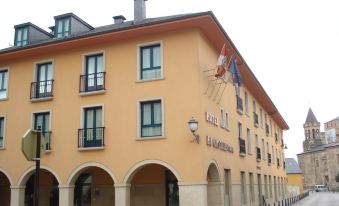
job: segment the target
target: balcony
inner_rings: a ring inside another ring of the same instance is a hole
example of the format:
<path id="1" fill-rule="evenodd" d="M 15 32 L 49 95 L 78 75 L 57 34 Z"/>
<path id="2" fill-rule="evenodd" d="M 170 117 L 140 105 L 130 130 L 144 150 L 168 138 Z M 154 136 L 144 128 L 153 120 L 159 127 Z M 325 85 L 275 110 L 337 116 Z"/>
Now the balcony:
<path id="1" fill-rule="evenodd" d="M 79 129 L 78 132 L 78 148 L 85 148 L 104 147 L 104 127 L 98 127 L 94 128 L 89 128 Z"/>
<path id="2" fill-rule="evenodd" d="M 261 159 L 261 151 L 259 147 L 256 147 L 256 157 L 257 161 L 260 161 Z"/>
<path id="3" fill-rule="evenodd" d="M 44 81 L 32 82 L 31 85 L 30 99 L 33 100 L 40 99 L 44 99 L 48 98 L 49 99 L 53 97 L 53 84 L 54 80 L 48 80 Z"/>
<path id="4" fill-rule="evenodd" d="M 258 114 L 254 112 L 253 111 L 254 125 L 256 127 L 260 126 L 259 125 Z"/>
<path id="5" fill-rule="evenodd" d="M 46 151 L 50 151 L 51 149 L 51 131 L 47 131 L 49 132 L 41 132 L 42 137 L 44 137 L 45 141 L 45 149 Z"/>
<path id="6" fill-rule="evenodd" d="M 94 73 L 90 74 L 80 75 L 80 79 L 79 92 L 82 93 L 89 92 L 104 91 L 105 89 L 105 72 L 100 72 L 98 73 Z"/>
<path id="7" fill-rule="evenodd" d="M 269 126 L 270 125 L 266 124 L 265 125 L 266 136 L 270 136 L 269 135 L 270 130 L 269 132 Z"/>
<path id="8" fill-rule="evenodd" d="M 280 160 L 281 159 L 277 158 L 277 167 L 280 167 Z"/>
<path id="9" fill-rule="evenodd" d="M 243 112 L 243 102 L 241 98 L 241 96 L 240 98 L 237 94 L 236 98 L 237 102 L 236 100 L 237 106 L 237 112 L 240 114 L 244 113 Z"/>
<path id="10" fill-rule="evenodd" d="M 271 154 L 269 153 L 267 153 L 267 158 L 269 166 L 270 165 L 272 161 L 271 158 Z"/>
<path id="11" fill-rule="evenodd" d="M 241 156 L 245 156 L 246 154 L 246 147 L 245 140 L 241 138 L 239 138 L 239 144 L 240 154 Z"/>
<path id="12" fill-rule="evenodd" d="M 277 144 L 278 140 L 278 136 L 276 132 L 275 134 L 275 141 Z"/>

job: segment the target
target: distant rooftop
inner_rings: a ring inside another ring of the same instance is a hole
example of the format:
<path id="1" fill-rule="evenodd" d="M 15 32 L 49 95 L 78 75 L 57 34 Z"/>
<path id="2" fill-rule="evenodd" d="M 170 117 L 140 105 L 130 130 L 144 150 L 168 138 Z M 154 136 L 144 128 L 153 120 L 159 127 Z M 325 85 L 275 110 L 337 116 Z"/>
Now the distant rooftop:
<path id="1" fill-rule="evenodd" d="M 286 173 L 289 174 L 301 174 L 303 173 L 300 168 L 297 162 L 294 158 L 287 158 L 285 159 L 286 163 Z"/>

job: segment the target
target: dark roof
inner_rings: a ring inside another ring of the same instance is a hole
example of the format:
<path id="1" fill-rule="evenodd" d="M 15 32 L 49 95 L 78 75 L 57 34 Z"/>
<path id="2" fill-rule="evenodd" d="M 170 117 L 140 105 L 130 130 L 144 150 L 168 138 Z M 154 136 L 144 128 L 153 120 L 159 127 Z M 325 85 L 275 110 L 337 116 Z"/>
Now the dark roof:
<path id="1" fill-rule="evenodd" d="M 72 13 L 67 13 L 65 14 L 54 16 L 55 21 L 56 20 L 68 17 L 72 17 L 76 19 L 84 25 L 90 29 L 94 29 L 94 27 L 93 27 L 86 22 L 76 15 Z"/>
<path id="2" fill-rule="evenodd" d="M 304 151 L 303 153 L 299 153 L 302 154 L 316 152 L 324 150 L 328 148 L 330 148 L 339 147 L 339 142 L 335 142 L 333 143 L 327 144 L 323 144 L 315 146 L 316 147 L 311 147 L 310 150 Z"/>
<path id="3" fill-rule="evenodd" d="M 294 158 L 287 158 L 285 159 L 286 165 L 286 173 L 289 174 L 299 174 L 303 173 L 300 168 L 297 162 Z"/>
<path id="4" fill-rule="evenodd" d="M 66 38 L 53 38 L 45 40 L 35 43 L 27 45 L 24 47 L 11 47 L 0 50 L 0 54 L 3 53 L 26 49 L 33 47 L 36 47 L 42 45 L 54 43 L 58 42 L 62 42 L 76 39 L 91 36 L 107 33 L 130 29 L 149 25 L 167 22 L 177 20 L 189 18 L 199 16 L 206 15 L 213 15 L 211 11 L 207 11 L 209 12 L 205 12 L 186 14 L 168 16 L 153 18 L 148 18 L 135 22 L 134 20 L 128 21 L 118 24 L 112 24 L 95 28 L 92 30 L 81 33 L 71 35 Z M 60 15 L 53 18 L 57 18 L 56 19 L 64 17 L 71 15 L 79 20 L 80 18 L 75 15 L 71 13 Z"/>
<path id="5" fill-rule="evenodd" d="M 310 123 L 319 123 L 314 114 L 311 108 L 309 108 L 309 109 L 305 123 L 305 124 Z"/>
<path id="6" fill-rule="evenodd" d="M 53 35 L 52 35 L 46 31 L 41 28 L 30 22 L 26 22 L 26 23 L 19 24 L 14 26 L 15 29 L 22 28 L 22 27 L 26 27 L 30 26 L 47 35 L 48 36 L 53 37 Z"/>

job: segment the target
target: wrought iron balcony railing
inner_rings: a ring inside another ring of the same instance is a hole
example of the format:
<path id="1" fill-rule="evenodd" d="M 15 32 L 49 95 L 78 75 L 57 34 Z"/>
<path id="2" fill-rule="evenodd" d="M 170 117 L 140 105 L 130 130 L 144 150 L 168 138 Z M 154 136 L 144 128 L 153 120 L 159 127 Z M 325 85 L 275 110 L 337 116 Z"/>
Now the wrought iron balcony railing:
<path id="1" fill-rule="evenodd" d="M 98 127 L 94 128 L 88 128 L 78 129 L 78 148 L 82 148 L 99 147 L 103 147 L 104 145 L 104 131 L 105 127 Z"/>
<path id="2" fill-rule="evenodd" d="M 98 73 L 94 73 L 82 75 L 80 75 L 80 81 L 79 90 L 81 93 L 84 92 L 89 92 L 105 90 L 105 72 L 100 72 Z"/>
<path id="3" fill-rule="evenodd" d="M 45 80 L 47 81 L 42 81 L 32 82 L 31 85 L 30 99 L 35 99 L 44 98 L 53 97 L 53 84 L 54 80 Z"/>
<path id="4" fill-rule="evenodd" d="M 266 136 L 269 136 L 269 131 L 270 133 L 269 129 L 269 125 L 267 123 L 265 126 Z"/>
<path id="5" fill-rule="evenodd" d="M 271 164 L 272 160 L 271 159 L 271 154 L 269 153 L 267 153 L 268 164 Z"/>

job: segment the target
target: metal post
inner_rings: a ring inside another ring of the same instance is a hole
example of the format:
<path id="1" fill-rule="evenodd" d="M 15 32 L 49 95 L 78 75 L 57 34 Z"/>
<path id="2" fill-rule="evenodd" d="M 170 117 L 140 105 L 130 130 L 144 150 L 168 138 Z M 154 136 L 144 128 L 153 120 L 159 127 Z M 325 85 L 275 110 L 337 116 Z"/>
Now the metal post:
<path id="1" fill-rule="evenodd" d="M 35 160 L 36 164 L 35 175 L 34 195 L 34 206 L 39 206 L 39 179 L 40 179 L 39 175 L 40 169 L 40 154 L 41 136 L 41 127 L 39 126 L 37 131 L 36 148 L 36 156 Z"/>

